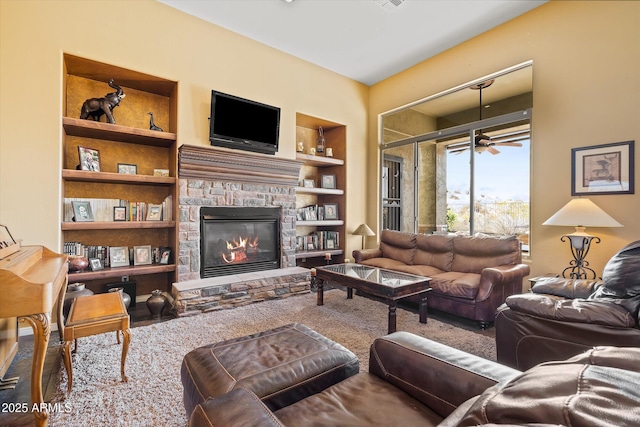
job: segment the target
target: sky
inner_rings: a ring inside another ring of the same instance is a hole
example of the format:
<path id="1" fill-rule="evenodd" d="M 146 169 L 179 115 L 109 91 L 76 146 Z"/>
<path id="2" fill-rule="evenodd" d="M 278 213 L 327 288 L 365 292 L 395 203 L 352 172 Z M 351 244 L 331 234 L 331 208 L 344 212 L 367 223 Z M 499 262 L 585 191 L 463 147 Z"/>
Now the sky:
<path id="1" fill-rule="evenodd" d="M 498 201 L 512 200 L 517 201 L 529 201 L 530 140 L 525 140 L 522 147 L 495 147 L 501 152 L 495 155 L 485 152 L 476 156 L 475 168 L 476 172 L 476 199 L 488 199 Z M 469 150 L 459 154 L 448 154 L 447 161 L 447 188 L 450 194 L 460 194 L 463 201 L 468 200 L 470 159 Z"/>

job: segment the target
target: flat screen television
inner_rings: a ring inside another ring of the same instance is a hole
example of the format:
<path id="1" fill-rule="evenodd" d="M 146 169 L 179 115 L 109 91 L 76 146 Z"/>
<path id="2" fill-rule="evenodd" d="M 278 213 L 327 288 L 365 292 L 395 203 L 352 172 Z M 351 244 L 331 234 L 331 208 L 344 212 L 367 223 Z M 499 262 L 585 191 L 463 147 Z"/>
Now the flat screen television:
<path id="1" fill-rule="evenodd" d="M 210 133 L 211 145 L 269 154 L 275 154 L 278 150 L 280 113 L 280 108 L 242 98 L 217 91 L 212 89 L 211 102 Z"/>

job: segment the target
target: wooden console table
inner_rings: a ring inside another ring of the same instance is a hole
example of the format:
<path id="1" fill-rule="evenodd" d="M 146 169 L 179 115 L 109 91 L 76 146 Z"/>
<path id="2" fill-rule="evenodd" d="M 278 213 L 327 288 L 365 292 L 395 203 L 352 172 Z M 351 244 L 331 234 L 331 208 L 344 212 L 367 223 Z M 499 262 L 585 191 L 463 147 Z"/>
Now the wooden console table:
<path id="1" fill-rule="evenodd" d="M 32 327 L 34 334 L 34 350 L 31 374 L 31 403 L 43 409 L 42 378 L 44 363 L 50 336 L 51 313 L 56 306 L 58 330 L 63 337 L 64 325 L 62 312 L 64 295 L 66 290 L 68 266 L 67 256 L 58 254 L 42 246 L 25 246 L 19 251 L 0 261 L 0 281 L 2 292 L 0 299 L 0 318 L 17 318 L 19 322 L 27 323 Z M 37 427 L 47 426 L 49 414 L 45 411 L 34 411 Z M 8 357 L 13 358 L 15 351 Z M 5 365 L 10 365 L 10 360 Z"/>

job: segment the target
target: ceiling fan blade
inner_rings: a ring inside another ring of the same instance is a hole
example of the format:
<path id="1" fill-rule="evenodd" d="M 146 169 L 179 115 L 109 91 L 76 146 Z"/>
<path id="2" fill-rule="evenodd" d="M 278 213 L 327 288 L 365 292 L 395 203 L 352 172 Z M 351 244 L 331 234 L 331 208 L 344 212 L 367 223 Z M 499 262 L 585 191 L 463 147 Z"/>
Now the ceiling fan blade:
<path id="1" fill-rule="evenodd" d="M 513 142 L 497 142 L 493 145 L 501 146 L 518 147 L 522 147 L 522 145 L 521 143 Z"/>
<path id="2" fill-rule="evenodd" d="M 499 154 L 500 152 L 499 150 L 495 149 L 496 148 L 490 146 L 490 147 L 487 148 L 487 151 L 494 155 Z"/>

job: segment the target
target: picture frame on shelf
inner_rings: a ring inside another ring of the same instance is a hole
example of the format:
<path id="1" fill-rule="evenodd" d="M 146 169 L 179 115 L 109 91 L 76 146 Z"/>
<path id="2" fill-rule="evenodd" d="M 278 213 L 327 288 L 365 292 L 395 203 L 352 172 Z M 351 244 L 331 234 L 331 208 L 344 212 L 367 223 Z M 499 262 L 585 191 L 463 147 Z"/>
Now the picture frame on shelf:
<path id="1" fill-rule="evenodd" d="M 104 266 L 101 259 L 97 258 L 90 258 L 89 260 L 89 264 L 91 271 L 96 271 L 103 270 Z"/>
<path id="2" fill-rule="evenodd" d="M 634 141 L 621 142 L 576 148 L 572 149 L 571 164 L 571 192 L 572 196 L 589 195 L 634 194 Z"/>
<path id="3" fill-rule="evenodd" d="M 126 211 L 126 207 L 122 206 L 116 206 L 112 209 L 114 210 L 113 215 L 113 221 L 117 222 L 122 221 L 126 221 L 127 219 Z"/>
<path id="4" fill-rule="evenodd" d="M 137 174 L 137 165 L 133 164 L 119 163 L 117 165 L 117 169 L 119 174 Z"/>
<path id="5" fill-rule="evenodd" d="M 154 176 L 167 177 L 169 176 L 169 169 L 154 169 Z"/>
<path id="6" fill-rule="evenodd" d="M 303 187 L 306 188 L 315 188 L 315 183 L 313 179 L 304 179 L 303 182 Z"/>
<path id="7" fill-rule="evenodd" d="M 100 159 L 100 155 L 99 150 L 91 148 L 86 147 L 78 146 L 79 164 L 79 168 L 80 170 L 100 172 L 101 170 Z"/>
<path id="8" fill-rule="evenodd" d="M 109 250 L 110 263 L 110 267 L 122 267 L 129 266 L 129 251 L 128 247 L 124 246 L 118 247 L 110 247 Z"/>
<path id="9" fill-rule="evenodd" d="M 335 249 L 336 247 L 336 243 L 334 239 L 327 239 L 325 245 L 325 249 Z"/>
<path id="10" fill-rule="evenodd" d="M 338 218 L 338 205 L 334 203 L 327 203 L 323 205 L 324 209 L 324 219 L 327 220 L 337 220 Z"/>
<path id="11" fill-rule="evenodd" d="M 326 174 L 321 175 L 321 188 L 328 189 L 335 189 L 336 187 L 336 175 L 334 174 Z"/>
<path id="12" fill-rule="evenodd" d="M 144 245 L 142 246 L 134 246 L 134 265 L 148 265 L 152 264 L 151 249 L 151 245 Z"/>
<path id="13" fill-rule="evenodd" d="M 162 219 L 162 205 L 160 204 L 148 204 L 147 209 L 146 221 L 161 221 Z"/>
<path id="14" fill-rule="evenodd" d="M 168 265 L 170 261 L 171 255 L 171 249 L 169 248 L 161 248 L 161 254 L 159 264 L 166 265 Z"/>
<path id="15" fill-rule="evenodd" d="M 73 221 L 78 222 L 93 222 L 94 218 L 90 201 L 71 201 L 74 216 L 73 217 Z"/>

